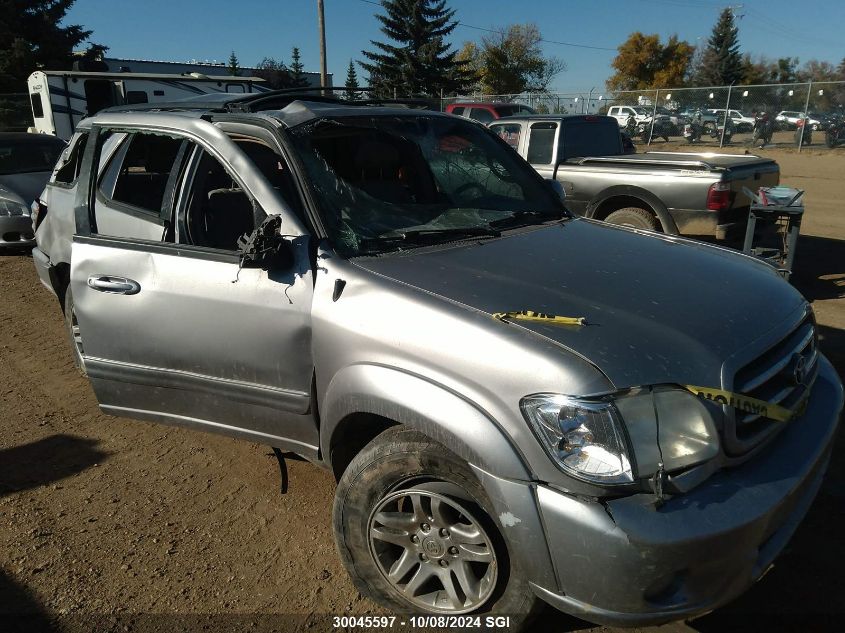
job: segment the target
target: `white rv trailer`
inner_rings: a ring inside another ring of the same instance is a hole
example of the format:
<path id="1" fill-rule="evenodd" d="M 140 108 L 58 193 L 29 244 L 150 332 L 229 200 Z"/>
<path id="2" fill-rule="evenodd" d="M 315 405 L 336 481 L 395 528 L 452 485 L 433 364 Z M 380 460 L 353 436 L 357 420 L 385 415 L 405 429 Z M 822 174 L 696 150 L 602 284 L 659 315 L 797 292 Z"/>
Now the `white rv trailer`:
<path id="1" fill-rule="evenodd" d="M 34 120 L 34 131 L 55 135 L 65 140 L 71 137 L 79 121 L 107 107 L 126 104 L 168 102 L 209 93 L 240 93 L 263 92 L 269 90 L 263 79 L 255 77 L 225 76 L 210 76 L 193 73 L 184 75 L 164 74 L 92 72 L 71 71 L 36 71 L 29 76 L 28 85 Z"/>

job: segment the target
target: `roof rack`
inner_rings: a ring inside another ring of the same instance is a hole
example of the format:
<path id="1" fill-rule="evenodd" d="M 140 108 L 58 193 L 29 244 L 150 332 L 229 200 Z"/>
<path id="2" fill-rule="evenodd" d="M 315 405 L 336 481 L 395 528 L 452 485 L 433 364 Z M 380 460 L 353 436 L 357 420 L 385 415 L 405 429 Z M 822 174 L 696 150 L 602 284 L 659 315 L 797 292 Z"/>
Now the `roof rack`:
<path id="1" fill-rule="evenodd" d="M 338 96 L 329 96 L 319 93 L 332 92 L 347 92 L 345 87 L 303 87 L 265 91 L 245 94 L 217 93 L 199 95 L 171 102 L 150 103 L 116 106 L 103 110 L 108 112 L 195 111 L 226 113 L 243 113 L 282 109 L 294 101 L 304 101 L 326 103 L 348 106 L 389 106 L 419 109 L 440 109 L 438 100 L 429 98 L 419 97 L 400 99 L 375 99 L 369 98 L 357 100 L 344 99 Z M 369 92 L 371 88 L 355 88 L 356 92 Z"/>

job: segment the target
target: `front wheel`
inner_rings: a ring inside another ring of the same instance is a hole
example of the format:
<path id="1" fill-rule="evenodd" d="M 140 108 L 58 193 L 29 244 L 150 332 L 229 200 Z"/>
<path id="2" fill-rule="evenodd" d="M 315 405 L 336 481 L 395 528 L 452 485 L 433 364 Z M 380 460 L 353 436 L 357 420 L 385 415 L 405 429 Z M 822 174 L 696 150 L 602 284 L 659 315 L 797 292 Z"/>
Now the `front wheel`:
<path id="1" fill-rule="evenodd" d="M 474 614 L 511 614 L 511 626 L 523 626 L 539 608 L 540 602 L 529 589 L 527 578 L 508 551 L 486 493 L 467 464 L 447 449 L 416 431 L 395 427 L 382 433 L 363 449 L 344 472 L 336 492 L 333 513 L 334 534 L 341 558 L 351 578 L 360 592 L 395 612 L 445 615 Z"/>
<path id="2" fill-rule="evenodd" d="M 836 145 L 837 137 L 837 133 L 831 133 L 829 130 L 826 135 L 826 144 L 828 148 L 834 148 Z"/>

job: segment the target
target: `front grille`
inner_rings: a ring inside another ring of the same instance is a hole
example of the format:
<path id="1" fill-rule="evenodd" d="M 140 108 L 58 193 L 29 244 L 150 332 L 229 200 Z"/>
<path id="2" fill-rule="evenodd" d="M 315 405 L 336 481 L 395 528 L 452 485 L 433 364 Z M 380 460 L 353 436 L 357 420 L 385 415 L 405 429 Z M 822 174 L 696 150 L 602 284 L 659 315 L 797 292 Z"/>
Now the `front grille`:
<path id="1" fill-rule="evenodd" d="M 818 359 L 817 336 L 812 317 L 808 316 L 789 334 L 752 361 L 739 369 L 735 374 L 732 391 L 791 409 L 801 402 L 810 389 L 818 373 Z M 727 444 L 731 453 L 740 454 L 751 450 L 777 431 L 784 423 L 752 413 L 747 413 L 731 408 L 726 411 L 728 417 L 726 426 Z M 803 379 L 800 383 L 796 381 L 796 367 L 803 362 Z"/>

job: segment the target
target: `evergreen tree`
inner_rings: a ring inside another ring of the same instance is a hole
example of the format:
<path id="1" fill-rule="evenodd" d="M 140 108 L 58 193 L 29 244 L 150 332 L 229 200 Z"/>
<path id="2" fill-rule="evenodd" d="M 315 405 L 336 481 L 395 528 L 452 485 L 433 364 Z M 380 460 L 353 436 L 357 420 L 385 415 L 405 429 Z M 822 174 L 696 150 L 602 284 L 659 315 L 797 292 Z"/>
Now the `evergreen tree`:
<path id="1" fill-rule="evenodd" d="M 57 70 L 70 69 L 73 59 L 72 52 L 90 37 L 92 32 L 79 25 L 62 26 L 61 22 L 75 0 L 1 0 L 0 5 L 0 92 L 26 92 L 26 78 L 36 69 Z M 104 51 L 108 47 L 98 46 L 98 51 Z"/>
<path id="2" fill-rule="evenodd" d="M 299 48 L 295 46 L 292 50 L 290 72 L 292 79 L 292 87 L 306 87 L 310 85 L 310 83 L 304 72 L 304 67 L 301 61 Z"/>
<path id="3" fill-rule="evenodd" d="M 229 59 L 227 69 L 229 75 L 233 76 L 237 76 L 240 74 L 240 70 L 239 61 L 234 51 L 231 51 Z"/>
<path id="4" fill-rule="evenodd" d="M 456 59 L 457 51 L 453 51 L 444 39 L 458 26 L 454 18 L 455 11 L 446 7 L 446 0 L 381 0 L 385 14 L 376 16 L 382 25 L 381 32 L 396 44 L 371 41 L 376 51 L 362 51 L 363 56 L 369 61 L 360 63 L 370 76 L 369 83 L 377 96 L 420 94 L 438 95 L 442 90 L 444 94 L 452 94 L 461 90 L 475 78 L 464 62 Z"/>
<path id="5" fill-rule="evenodd" d="M 745 70 L 742 57 L 739 51 L 738 30 L 735 24 L 732 8 L 725 8 L 721 13 L 714 27 L 706 48 L 701 56 L 700 64 L 695 75 L 696 83 L 700 85 L 728 85 L 741 80 Z"/>
<path id="6" fill-rule="evenodd" d="M 350 59 L 345 86 L 346 90 L 344 94 L 345 98 L 349 100 L 356 100 L 360 94 L 357 91 L 359 85 L 356 70 L 353 61 Z"/>

